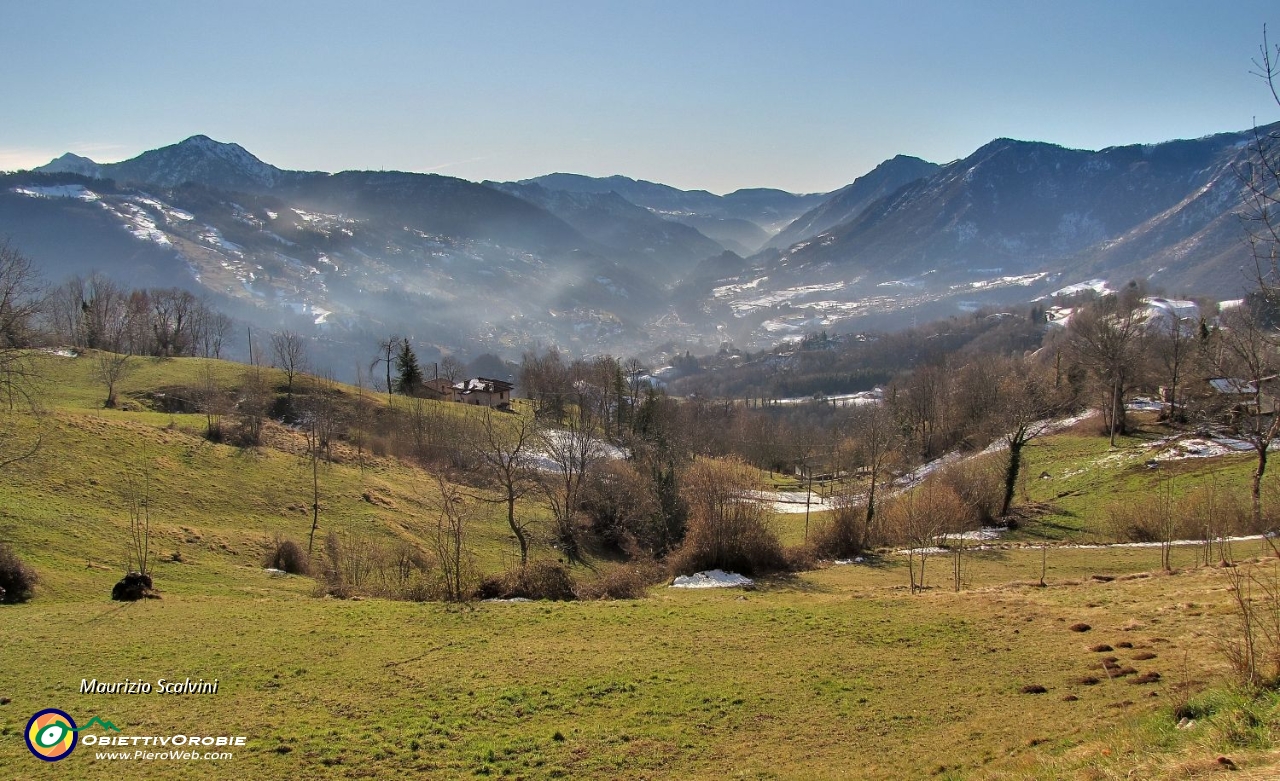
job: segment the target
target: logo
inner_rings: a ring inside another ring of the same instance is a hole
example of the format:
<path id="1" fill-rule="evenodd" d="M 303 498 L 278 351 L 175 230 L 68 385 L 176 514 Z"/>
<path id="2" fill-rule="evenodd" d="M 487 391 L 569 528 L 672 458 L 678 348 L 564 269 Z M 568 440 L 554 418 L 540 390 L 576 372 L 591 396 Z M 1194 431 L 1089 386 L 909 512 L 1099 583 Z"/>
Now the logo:
<path id="1" fill-rule="evenodd" d="M 77 730 L 74 720 L 66 713 L 60 710 L 50 708 L 35 713 L 28 722 L 24 735 L 28 749 L 39 759 L 50 762 L 61 760 L 71 754 L 77 743 Z"/>

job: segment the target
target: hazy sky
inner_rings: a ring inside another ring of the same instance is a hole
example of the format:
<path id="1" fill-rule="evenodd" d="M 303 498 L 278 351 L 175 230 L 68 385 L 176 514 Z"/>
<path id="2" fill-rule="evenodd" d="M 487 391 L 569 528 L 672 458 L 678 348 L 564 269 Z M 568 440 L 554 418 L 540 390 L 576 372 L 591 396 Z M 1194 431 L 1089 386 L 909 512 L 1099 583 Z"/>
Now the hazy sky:
<path id="1" fill-rule="evenodd" d="M 472 179 L 518 179 L 556 171 L 625 175 L 718 192 L 757 185 L 823 192 L 843 185 L 900 152 L 946 163 L 1001 135 L 1086 148 L 1205 135 L 1280 119 L 1280 111 L 1251 70 L 1266 22 L 1280 43 L 1280 10 L 1273 0 L 993 2 L 950 0 L 903 2 L 717 2 L 685 0 L 662 2 L 327 2 L 71 2 L 0 0 L 0 106 L 0 169 L 30 168 L 69 150 L 108 163 L 200 133 L 239 144 L 275 166 L 307 170 L 384 169 L 431 171 Z"/>

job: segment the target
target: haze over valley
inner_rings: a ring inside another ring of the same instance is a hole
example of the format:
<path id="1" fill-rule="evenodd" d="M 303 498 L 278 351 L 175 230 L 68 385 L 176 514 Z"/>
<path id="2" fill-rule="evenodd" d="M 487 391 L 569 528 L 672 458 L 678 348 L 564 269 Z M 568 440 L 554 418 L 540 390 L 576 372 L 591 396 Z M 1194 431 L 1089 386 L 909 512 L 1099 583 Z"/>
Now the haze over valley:
<path id="1" fill-rule="evenodd" d="M 295 328 L 308 335 L 343 377 L 388 334 L 409 335 L 431 357 L 491 353 L 510 360 L 539 345 L 558 345 L 576 355 L 615 353 L 661 360 L 673 353 L 714 351 L 725 344 L 756 350 L 811 333 L 853 333 L 994 307 L 1028 304 L 1076 284 L 1117 287 L 1136 279 L 1164 292 L 1239 299 L 1250 281 L 1251 255 L 1239 219 L 1253 130 L 1090 151 L 998 138 L 962 159 L 938 164 L 899 154 L 831 193 L 797 194 L 768 189 L 738 190 L 723 196 L 622 177 L 551 174 L 519 182 L 472 182 L 447 176 L 386 171 L 309 172 L 281 170 L 235 144 L 198 136 L 117 163 L 101 164 L 69 153 L 32 170 L 0 178 L 0 235 L 9 235 L 51 279 L 96 271 L 135 287 L 178 285 L 208 297 L 241 320 L 264 329 Z"/>

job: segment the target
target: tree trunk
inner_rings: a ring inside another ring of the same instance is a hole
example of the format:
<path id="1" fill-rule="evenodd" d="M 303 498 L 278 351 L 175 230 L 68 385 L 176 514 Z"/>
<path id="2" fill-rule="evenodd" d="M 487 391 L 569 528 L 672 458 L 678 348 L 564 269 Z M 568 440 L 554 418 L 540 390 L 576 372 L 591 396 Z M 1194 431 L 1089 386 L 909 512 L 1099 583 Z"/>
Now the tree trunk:
<path id="1" fill-rule="evenodd" d="M 528 543 L 525 534 L 515 521 L 515 507 L 516 497 L 509 493 L 507 498 L 508 510 L 508 524 L 516 538 L 520 548 L 521 562 L 522 569 L 527 565 Z"/>
<path id="2" fill-rule="evenodd" d="M 1025 443 L 1019 439 L 1009 442 L 1009 457 L 1005 479 L 1005 490 L 1000 514 L 1002 518 L 1008 515 L 1015 494 L 1016 486 L 1021 464 L 1021 451 Z"/>

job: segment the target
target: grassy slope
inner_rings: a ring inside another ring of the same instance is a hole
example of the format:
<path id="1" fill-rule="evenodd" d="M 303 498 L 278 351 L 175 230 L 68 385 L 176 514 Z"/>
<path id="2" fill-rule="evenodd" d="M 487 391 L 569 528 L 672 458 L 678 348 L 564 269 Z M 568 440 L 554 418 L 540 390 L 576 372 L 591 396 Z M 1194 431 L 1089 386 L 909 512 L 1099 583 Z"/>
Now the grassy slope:
<path id="1" fill-rule="evenodd" d="M 0 698 L 0 777 L 34 777 L 354 777 L 494 775 L 535 778 L 745 777 L 750 778 L 1119 778 L 1138 766 L 1146 777 L 1174 776 L 1181 764 L 1210 761 L 1224 743 L 1212 718 L 1195 731 L 1171 731 L 1165 709 L 1179 680 L 1215 681 L 1224 667 L 1213 646 L 1227 616 L 1223 578 L 1217 570 L 1193 569 L 1194 549 L 1174 551 L 1183 574 L 1099 583 L 1089 575 L 1154 571 L 1160 554 L 1152 549 L 1051 550 L 1047 559 L 1048 590 L 1022 585 L 1040 578 L 1038 550 L 991 550 L 964 558 L 965 593 L 949 593 L 950 560 L 929 559 L 930 592 L 911 598 L 903 560 L 820 570 L 745 593 L 654 591 L 647 600 L 617 603 L 440 605 L 314 599 L 306 578 L 270 578 L 258 566 L 262 551 L 277 531 L 301 540 L 308 526 L 309 477 L 299 457 L 268 449 L 246 453 L 199 439 L 200 419 L 151 413 L 103 411 L 86 362 L 52 359 L 50 440 L 39 458 L 0 474 L 0 534 L 45 576 L 36 601 L 0 610 Z M 110 765 L 83 745 L 65 762 L 45 766 L 28 755 L 19 734 L 32 711 L 60 706 L 79 718 L 100 714 L 134 734 L 209 731 L 249 735 L 251 744 L 228 763 Z M 430 476 L 385 459 L 363 472 L 352 462 L 328 468 L 322 524 L 388 537 L 421 535 L 432 521 Z M 116 492 L 121 466 L 141 452 L 156 460 L 158 550 L 183 559 L 157 565 L 162 601 L 119 606 L 105 599 L 120 570 L 126 514 Z M 79 695 L 80 679 L 187 677 L 220 678 L 220 694 L 182 698 Z M 1116 681 L 1085 687 L 1071 681 L 1099 669 L 1089 644 L 1123 640 L 1158 656 L 1134 665 L 1165 676 L 1151 687 Z M 485 505 L 473 541 L 485 568 L 496 568 L 509 544 L 497 508 Z M 1096 459 L 1098 443 L 1066 435 L 1038 444 L 1031 461 L 1037 475 L 1052 458 Z M 180 361 L 150 363 L 127 382 L 127 391 L 181 383 L 191 370 Z M 1089 490 L 1142 496 L 1141 475 L 1118 474 L 1090 485 Z M 1273 767 L 1265 753 L 1231 754 L 1246 770 Z M 1058 501 L 1086 529 L 1089 507 Z M 1018 693 L 1032 682 L 1050 689 L 1044 696 Z M 1078 620 L 1095 628 L 1082 636 L 1065 628 Z M 1257 544 L 1237 546 L 1236 555 L 1258 554 Z M 792 533 L 803 515 L 784 519 Z"/>

